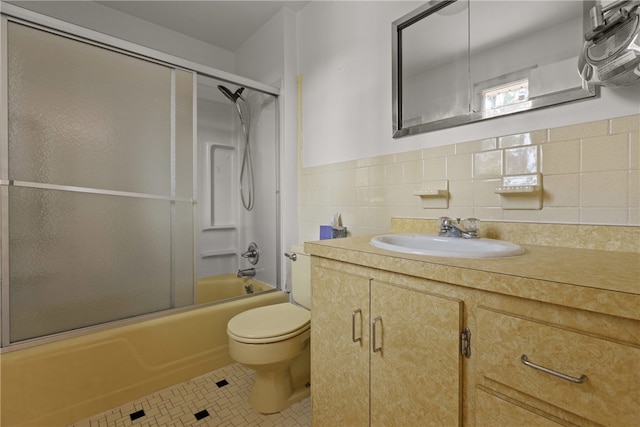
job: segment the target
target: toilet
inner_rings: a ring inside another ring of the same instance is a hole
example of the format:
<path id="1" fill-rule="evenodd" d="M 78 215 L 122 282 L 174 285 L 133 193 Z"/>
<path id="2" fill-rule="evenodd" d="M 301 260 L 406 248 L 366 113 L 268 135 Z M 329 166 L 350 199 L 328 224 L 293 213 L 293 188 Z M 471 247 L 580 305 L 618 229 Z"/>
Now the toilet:
<path id="1" fill-rule="evenodd" d="M 235 316 L 228 322 L 227 329 L 230 356 L 235 361 L 256 372 L 254 383 L 251 390 L 250 403 L 254 409 L 265 414 L 280 412 L 292 404 L 310 395 L 310 259 L 301 246 L 292 246 L 292 252 L 296 254 L 296 260 L 292 261 L 291 302 L 277 304 L 250 309 Z"/>

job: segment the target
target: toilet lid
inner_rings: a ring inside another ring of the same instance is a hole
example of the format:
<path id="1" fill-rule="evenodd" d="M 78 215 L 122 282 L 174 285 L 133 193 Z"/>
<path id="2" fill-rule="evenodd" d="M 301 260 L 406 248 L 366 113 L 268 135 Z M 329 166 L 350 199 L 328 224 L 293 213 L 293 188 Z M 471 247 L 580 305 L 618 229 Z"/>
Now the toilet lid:
<path id="1" fill-rule="evenodd" d="M 294 305 L 290 303 L 277 304 L 250 309 L 235 316 L 228 322 L 227 329 L 229 334 L 232 335 L 240 341 L 251 341 L 258 340 L 263 342 L 267 339 L 274 341 L 287 338 L 298 334 L 309 328 L 310 320 L 310 312 L 303 308 Z"/>

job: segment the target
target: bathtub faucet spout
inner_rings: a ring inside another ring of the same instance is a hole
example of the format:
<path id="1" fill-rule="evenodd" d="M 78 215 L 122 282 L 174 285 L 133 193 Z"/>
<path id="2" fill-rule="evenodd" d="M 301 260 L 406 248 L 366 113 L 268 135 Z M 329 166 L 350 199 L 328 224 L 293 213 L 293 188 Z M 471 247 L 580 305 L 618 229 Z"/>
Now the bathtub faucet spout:
<path id="1" fill-rule="evenodd" d="M 237 275 L 237 277 L 254 277 L 256 273 L 256 272 L 255 268 L 249 268 L 245 269 L 239 269 Z"/>

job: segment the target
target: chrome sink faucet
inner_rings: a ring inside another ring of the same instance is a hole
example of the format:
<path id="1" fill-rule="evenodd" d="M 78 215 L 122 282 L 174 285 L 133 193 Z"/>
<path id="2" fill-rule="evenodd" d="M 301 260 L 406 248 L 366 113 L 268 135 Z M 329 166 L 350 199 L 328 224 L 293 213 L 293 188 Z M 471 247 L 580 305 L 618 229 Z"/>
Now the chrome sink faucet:
<path id="1" fill-rule="evenodd" d="M 470 239 L 473 238 L 479 238 L 478 229 L 480 220 L 476 218 L 469 218 L 462 220 L 464 224 L 463 226 L 460 218 L 455 219 L 455 220 L 448 217 L 440 217 L 439 220 L 440 227 L 439 236 L 448 237 L 454 237 Z"/>

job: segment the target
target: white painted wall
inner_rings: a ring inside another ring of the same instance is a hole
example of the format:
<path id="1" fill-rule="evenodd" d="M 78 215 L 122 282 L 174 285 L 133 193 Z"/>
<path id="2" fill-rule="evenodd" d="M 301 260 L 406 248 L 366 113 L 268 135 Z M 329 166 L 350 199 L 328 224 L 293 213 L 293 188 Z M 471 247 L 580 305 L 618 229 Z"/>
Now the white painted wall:
<path id="1" fill-rule="evenodd" d="M 419 135 L 411 136 L 396 140 L 392 138 L 391 75 L 391 23 L 423 3 L 404 1 L 344 1 L 340 2 L 312 2 L 298 13 L 298 34 L 299 70 L 303 80 L 303 167 L 309 167 L 402 152 L 501 135 L 508 135 L 531 130 L 555 127 L 640 113 L 640 84 L 627 88 L 603 88 L 600 99 L 579 102 Z"/>

